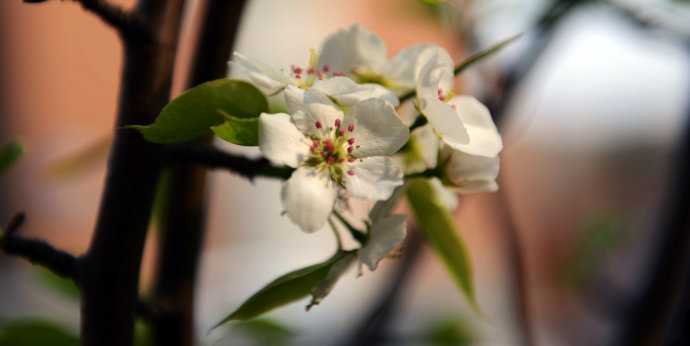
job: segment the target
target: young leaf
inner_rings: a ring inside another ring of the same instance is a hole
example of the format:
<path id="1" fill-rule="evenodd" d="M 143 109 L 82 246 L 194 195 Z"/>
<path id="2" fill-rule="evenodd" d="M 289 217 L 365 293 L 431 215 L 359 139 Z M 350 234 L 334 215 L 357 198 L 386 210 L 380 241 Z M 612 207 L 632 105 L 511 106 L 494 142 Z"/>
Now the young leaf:
<path id="1" fill-rule="evenodd" d="M 475 296 L 470 261 L 463 240 L 460 238 L 451 214 L 436 192 L 430 180 L 420 178 L 409 181 L 407 191 L 407 196 L 420 229 L 437 254 L 441 258 L 454 280 L 475 310 L 479 311 Z"/>
<path id="2" fill-rule="evenodd" d="M 498 52 L 522 36 L 522 33 L 520 33 L 502 41 L 485 50 L 477 52 L 465 59 L 458 65 L 454 68 L 454 75 L 458 75 L 467 68 L 477 62 L 489 57 Z"/>
<path id="3" fill-rule="evenodd" d="M 266 97 L 254 86 L 244 81 L 221 79 L 202 84 L 183 93 L 165 106 L 154 123 L 147 125 L 134 125 L 129 127 L 139 130 L 147 140 L 157 143 L 170 143 L 188 141 L 208 133 L 211 127 L 223 124 L 226 120 L 225 113 L 235 119 L 249 119 L 258 117 L 262 112 L 266 112 L 268 108 Z"/>
<path id="4" fill-rule="evenodd" d="M 23 153 L 23 149 L 21 145 L 15 142 L 10 142 L 0 147 L 0 174 L 1 174 L 8 170 L 16 161 Z"/>
<path id="5" fill-rule="evenodd" d="M 243 303 L 240 307 L 214 326 L 211 330 L 229 321 L 236 320 L 249 320 L 271 310 L 283 306 L 301 299 L 311 294 L 313 289 L 327 277 L 332 266 L 344 256 L 348 254 L 344 252 L 340 252 L 324 262 L 306 267 L 286 274 L 276 279 L 257 292 Z"/>
<path id="6" fill-rule="evenodd" d="M 258 117 L 250 118 L 239 118 L 225 113 L 224 116 L 226 120 L 225 122 L 219 125 L 211 127 L 211 130 L 220 138 L 232 143 L 245 146 L 254 146 L 258 145 Z"/>
<path id="7" fill-rule="evenodd" d="M 13 322 L 3 325 L 0 329 L 0 346 L 42 346 L 46 345 L 57 346 L 79 346 L 79 339 L 75 334 L 49 321 L 37 320 L 22 320 Z"/>

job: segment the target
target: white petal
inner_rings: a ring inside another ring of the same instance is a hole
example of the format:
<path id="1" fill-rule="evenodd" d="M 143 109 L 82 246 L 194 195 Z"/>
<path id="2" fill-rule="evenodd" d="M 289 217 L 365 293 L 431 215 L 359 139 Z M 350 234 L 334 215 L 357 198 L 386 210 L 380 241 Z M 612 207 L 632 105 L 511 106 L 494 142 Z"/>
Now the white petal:
<path id="1" fill-rule="evenodd" d="M 470 143 L 470 138 L 459 114 L 448 104 L 436 99 L 425 99 L 421 110 L 442 141 L 453 148 L 460 149 L 462 146 Z"/>
<path id="2" fill-rule="evenodd" d="M 283 206 L 288 217 L 303 230 L 310 233 L 318 230 L 322 228 L 326 222 L 332 211 L 337 194 L 337 188 L 328 175 L 317 171 L 311 168 L 301 167 L 294 171 L 291 177 L 284 183 L 281 194 Z"/>
<path id="3" fill-rule="evenodd" d="M 320 65 L 330 65 L 332 71 L 351 74 L 354 69 L 359 68 L 378 70 L 385 62 L 387 58 L 387 50 L 383 41 L 379 36 L 366 30 L 358 24 L 355 24 L 346 29 L 342 29 L 331 35 L 326 39 L 322 47 L 320 55 Z"/>
<path id="4" fill-rule="evenodd" d="M 340 106 L 351 107 L 361 101 L 372 98 L 379 98 L 387 101 L 395 107 L 399 104 L 399 100 L 396 95 L 387 89 L 377 84 L 358 84 L 346 77 L 335 77 L 329 79 L 317 81 L 311 88 L 319 91 L 335 100 Z"/>
<path id="5" fill-rule="evenodd" d="M 389 157 L 377 156 L 358 159 L 349 165 L 347 169 L 353 173 L 344 175 L 345 184 L 347 191 L 355 197 L 364 198 L 374 200 L 384 200 L 390 198 L 396 187 L 403 185 L 403 175 L 399 166 Z"/>
<path id="6" fill-rule="evenodd" d="M 458 192 L 463 193 L 470 193 L 488 191 L 495 191 L 498 187 L 495 181 L 499 173 L 500 161 L 499 156 L 491 157 L 487 157 L 467 154 L 460 151 L 453 151 L 448 162 L 444 172 L 447 179 Z"/>
<path id="7" fill-rule="evenodd" d="M 405 92 L 414 89 L 416 85 L 416 65 L 421 53 L 434 46 L 427 44 L 419 44 L 404 49 L 394 56 L 383 69 L 383 74 L 390 79 Z"/>
<path id="8" fill-rule="evenodd" d="M 437 46 L 432 46 L 420 52 L 415 69 L 415 77 L 417 85 L 417 94 L 418 98 L 430 98 L 437 99 L 439 89 L 445 96 L 453 89 L 453 70 L 454 68 L 452 59 L 445 49 Z"/>
<path id="9" fill-rule="evenodd" d="M 314 306 L 319 304 L 333 289 L 338 280 L 344 275 L 353 263 L 355 258 L 354 254 L 347 254 L 332 266 L 324 279 L 315 286 L 311 292 L 312 298 L 311 302 L 306 306 L 307 310 Z"/>
<path id="10" fill-rule="evenodd" d="M 307 139 L 295 126 L 291 120 L 290 115 L 282 113 L 273 114 L 261 113 L 259 121 L 259 147 L 263 155 L 275 164 L 297 167 L 302 160 L 309 154 L 309 147 L 310 143 Z"/>
<path id="11" fill-rule="evenodd" d="M 308 135 L 320 135 L 326 132 L 326 128 L 335 126 L 335 119 L 344 119 L 344 114 L 341 109 L 331 101 L 328 96 L 317 90 L 309 89 L 303 95 L 304 102 L 303 107 L 304 111 L 298 111 L 292 115 L 293 121 L 299 130 Z M 317 126 L 317 122 L 321 126 L 320 130 Z"/>
<path id="12" fill-rule="evenodd" d="M 455 109 L 466 129 L 469 137 L 469 143 L 455 146 L 455 148 L 469 154 L 490 157 L 495 157 L 503 148 L 501 137 L 486 106 L 473 97 L 469 96 L 458 96 L 448 101 Z"/>
<path id="13" fill-rule="evenodd" d="M 354 106 L 349 116 L 344 121 L 344 129 L 352 124 L 355 127 L 352 136 L 355 140 L 355 148 L 352 154 L 356 157 L 362 157 L 384 155 L 391 155 L 395 153 L 406 143 L 409 138 L 409 128 L 403 124 L 392 105 L 380 99 L 369 99 L 358 103 Z"/>
<path id="14" fill-rule="evenodd" d="M 405 239 L 406 233 L 406 215 L 392 215 L 378 220 L 372 224 L 370 231 L 370 238 L 366 245 L 359 250 L 358 254 L 360 261 L 368 266 L 371 271 L 375 270 L 379 262 L 387 255 L 400 243 Z"/>
<path id="15" fill-rule="evenodd" d="M 283 94 L 288 111 L 291 114 L 293 114 L 300 111 L 305 112 L 306 110 L 304 103 L 304 97 L 305 91 L 298 87 L 292 85 L 288 85 L 284 90 Z"/>
<path id="16" fill-rule="evenodd" d="M 231 66 L 236 66 L 243 70 L 247 73 L 250 82 L 267 94 L 273 94 L 283 89 L 292 82 L 290 77 L 268 65 L 255 60 L 252 60 L 239 53 L 235 52 L 233 55 L 233 60 L 230 62 Z"/>

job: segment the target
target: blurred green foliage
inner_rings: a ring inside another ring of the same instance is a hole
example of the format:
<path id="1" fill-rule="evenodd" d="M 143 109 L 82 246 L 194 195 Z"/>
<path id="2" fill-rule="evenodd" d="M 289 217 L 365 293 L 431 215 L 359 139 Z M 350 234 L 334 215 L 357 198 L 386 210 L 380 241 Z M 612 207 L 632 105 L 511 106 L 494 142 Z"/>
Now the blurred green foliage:
<path id="1" fill-rule="evenodd" d="M 257 319 L 249 321 L 231 324 L 229 330 L 235 332 L 244 336 L 251 340 L 254 345 L 261 346 L 265 345 L 276 346 L 280 346 L 289 345 L 292 340 L 297 334 L 293 329 L 278 321 L 269 319 Z"/>
<path id="2" fill-rule="evenodd" d="M 80 294 L 79 289 L 75 283 L 72 280 L 58 276 L 48 270 L 41 267 L 36 267 L 36 276 L 38 280 L 43 286 L 52 290 L 64 298 L 74 301 L 78 301 Z"/>
<path id="3" fill-rule="evenodd" d="M 474 343 L 474 335 L 471 328 L 464 319 L 451 319 L 449 320 L 442 320 L 432 324 L 428 327 L 428 331 L 424 333 L 424 339 L 427 340 L 430 345 L 437 346 L 467 346 Z"/>
<path id="4" fill-rule="evenodd" d="M 602 264 L 611 254 L 615 250 L 626 243 L 628 236 L 624 217 L 620 213 L 612 212 L 596 212 L 585 218 L 579 227 L 578 233 L 573 246 L 573 250 L 570 256 L 568 256 L 561 271 L 562 278 L 567 286 L 574 288 L 579 288 L 591 281 L 601 267 Z"/>
<path id="5" fill-rule="evenodd" d="M 0 346 L 79 346 L 79 337 L 72 332 L 52 322 L 39 319 L 27 319 L 23 320 L 14 321 L 4 324 L 0 328 Z"/>
<path id="6" fill-rule="evenodd" d="M 0 174 L 5 173 L 19 158 L 23 153 L 23 147 L 19 143 L 15 142 L 10 142 L 0 147 Z"/>

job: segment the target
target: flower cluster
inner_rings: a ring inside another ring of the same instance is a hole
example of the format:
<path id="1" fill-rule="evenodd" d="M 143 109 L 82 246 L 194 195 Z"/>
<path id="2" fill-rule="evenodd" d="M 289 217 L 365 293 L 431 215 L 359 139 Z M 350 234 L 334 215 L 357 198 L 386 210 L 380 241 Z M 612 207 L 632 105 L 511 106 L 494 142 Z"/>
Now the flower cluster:
<path id="1" fill-rule="evenodd" d="M 281 196 L 285 215 L 307 233 L 322 229 L 333 213 L 344 207 L 350 198 L 360 198 L 376 202 L 365 221 L 367 229 L 366 239 L 358 251 L 359 262 L 374 270 L 380 260 L 389 254 L 405 237 L 405 216 L 392 214 L 405 182 L 405 174 L 432 172 L 421 176 L 437 178 L 434 185 L 462 193 L 495 191 L 502 141 L 487 108 L 473 97 L 454 94 L 454 63 L 444 48 L 429 44 L 416 45 L 403 50 L 389 60 L 383 39 L 356 24 L 328 36 L 319 53 L 311 50 L 308 65 L 277 69 L 235 52 L 231 64 L 243 72 L 247 79 L 267 95 L 281 96 L 288 113 L 261 114 L 259 121 L 259 144 L 261 153 L 273 163 L 294 168 L 292 175 L 283 185 Z M 415 118 L 426 119 L 423 126 L 411 126 L 399 114 L 404 107 L 399 103 L 413 93 L 417 96 L 410 99 Z"/>

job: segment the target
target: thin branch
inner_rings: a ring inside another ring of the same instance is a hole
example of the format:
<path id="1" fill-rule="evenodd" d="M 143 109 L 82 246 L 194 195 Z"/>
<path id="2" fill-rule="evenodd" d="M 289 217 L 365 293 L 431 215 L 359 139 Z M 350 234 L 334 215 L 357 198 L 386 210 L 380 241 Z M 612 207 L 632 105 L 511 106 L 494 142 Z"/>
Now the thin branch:
<path id="1" fill-rule="evenodd" d="M 665 10 L 657 5 L 641 5 L 636 2 L 621 0 L 606 0 L 605 2 L 613 8 L 619 11 L 627 17 L 633 20 L 640 26 L 660 29 L 684 39 L 690 39 L 690 25 L 687 20 L 687 16 L 681 11 L 675 11 Z"/>
<path id="2" fill-rule="evenodd" d="M 165 147 L 163 151 L 166 162 L 173 162 L 194 164 L 203 166 L 208 168 L 225 169 L 229 171 L 251 180 L 257 177 L 263 177 L 283 179 L 289 178 L 292 172 L 292 168 L 284 166 L 274 166 L 266 158 L 260 158 L 254 159 L 229 153 L 212 146 L 187 146 L 182 145 Z"/>
<path id="3" fill-rule="evenodd" d="M 25 221 L 25 217 L 24 213 L 19 213 L 13 217 L 5 230 L 4 234 L 0 235 L 0 248 L 9 255 L 17 256 L 28 260 L 34 264 L 39 265 L 48 269 L 57 275 L 77 281 L 78 272 L 77 269 L 77 258 L 72 255 L 55 248 L 46 242 L 41 240 L 25 238 L 18 234 L 19 229 Z"/>
<path id="4" fill-rule="evenodd" d="M 369 345 L 371 346 L 383 344 L 389 336 L 392 319 L 395 315 L 404 292 L 403 288 L 412 279 L 412 275 L 421 257 L 423 249 L 423 241 L 420 232 L 414 228 L 410 228 L 408 238 L 403 249 L 402 260 L 388 282 L 379 295 L 374 301 L 372 308 L 368 311 L 366 317 L 360 321 L 356 329 L 343 344 L 344 346 L 357 345 Z"/>

